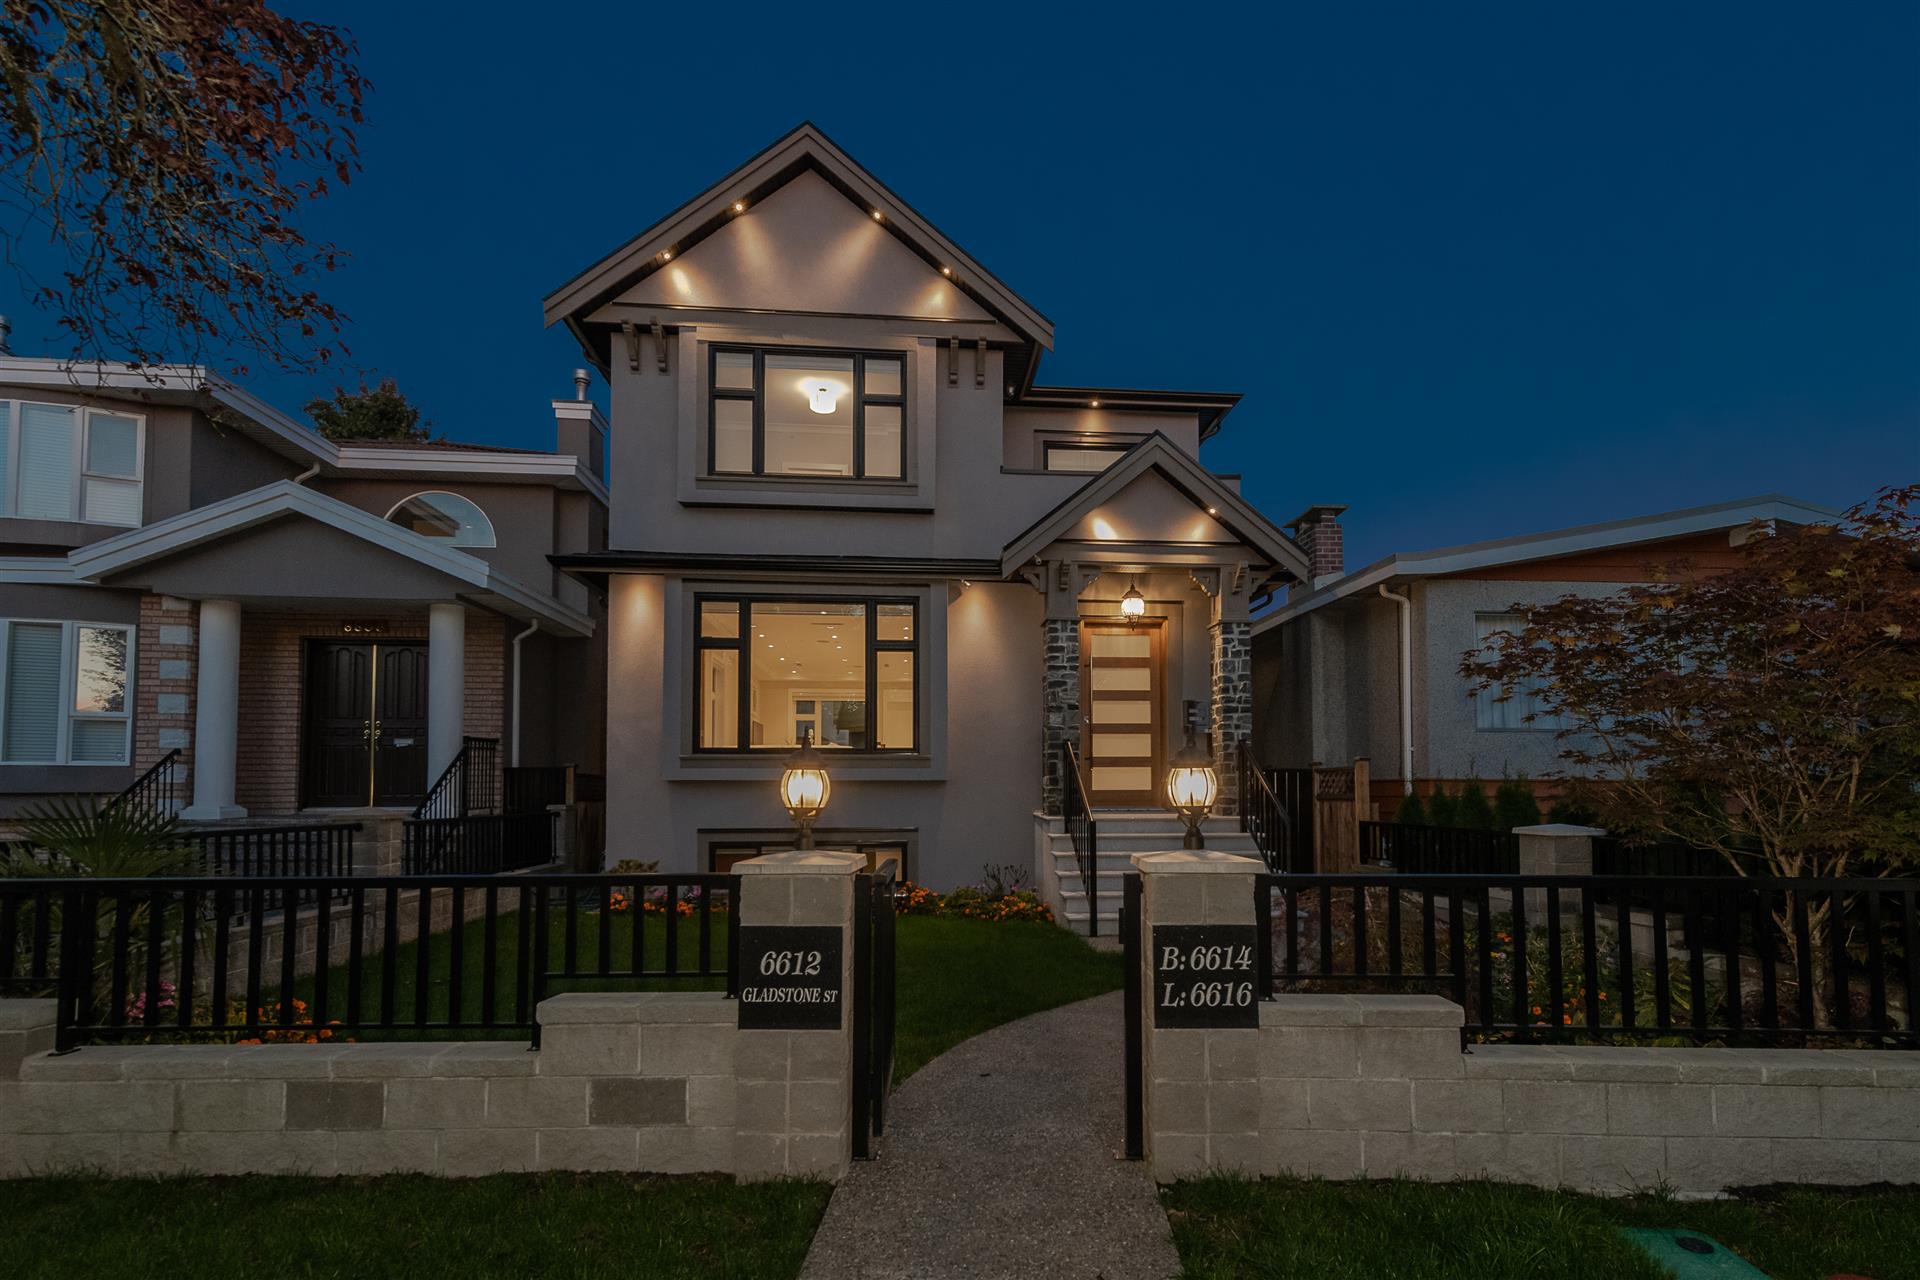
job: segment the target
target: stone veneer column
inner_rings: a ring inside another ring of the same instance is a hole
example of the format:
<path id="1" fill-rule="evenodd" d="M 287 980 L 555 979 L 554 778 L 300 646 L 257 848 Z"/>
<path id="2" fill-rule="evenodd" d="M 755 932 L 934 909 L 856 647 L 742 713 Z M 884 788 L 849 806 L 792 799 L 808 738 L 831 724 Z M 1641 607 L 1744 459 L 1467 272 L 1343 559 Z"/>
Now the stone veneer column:
<path id="1" fill-rule="evenodd" d="M 735 1041 L 736 1109 L 734 1172 L 742 1180 L 796 1176 L 838 1179 L 851 1166 L 852 1146 L 854 891 L 866 858 L 849 852 L 793 851 L 742 860 L 732 868 L 741 878 L 741 927 L 776 925 L 834 926 L 842 930 L 841 1025 L 837 1030 L 739 1030 Z M 743 987 L 752 978 L 741 974 Z"/>
<path id="2" fill-rule="evenodd" d="M 1216 618 L 1210 626 L 1211 654 L 1211 694 L 1210 745 L 1221 784 L 1215 814 L 1236 816 L 1239 812 L 1237 753 L 1239 742 L 1252 734 L 1252 652 L 1250 622 L 1243 620 Z"/>
<path id="3" fill-rule="evenodd" d="M 1081 714 L 1079 621 L 1077 617 L 1048 617 L 1044 623 L 1043 710 L 1043 809 L 1047 814 L 1061 814 L 1065 779 L 1061 771 L 1060 746 L 1064 742 L 1080 743 Z"/>

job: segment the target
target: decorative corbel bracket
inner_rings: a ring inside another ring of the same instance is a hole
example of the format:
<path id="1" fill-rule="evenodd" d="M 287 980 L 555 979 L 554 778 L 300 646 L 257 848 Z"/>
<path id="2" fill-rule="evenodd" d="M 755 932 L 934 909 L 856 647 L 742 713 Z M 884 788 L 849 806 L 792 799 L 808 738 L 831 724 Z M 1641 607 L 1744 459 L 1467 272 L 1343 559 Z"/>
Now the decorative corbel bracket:
<path id="1" fill-rule="evenodd" d="M 632 321 L 622 321 L 620 327 L 626 343 L 629 367 L 630 371 L 639 372 L 641 358 L 641 339 L 638 331 Z"/>
<path id="2" fill-rule="evenodd" d="M 669 368 L 668 341 L 664 328 L 657 318 L 651 321 L 651 329 L 656 346 L 659 373 L 666 374 Z"/>

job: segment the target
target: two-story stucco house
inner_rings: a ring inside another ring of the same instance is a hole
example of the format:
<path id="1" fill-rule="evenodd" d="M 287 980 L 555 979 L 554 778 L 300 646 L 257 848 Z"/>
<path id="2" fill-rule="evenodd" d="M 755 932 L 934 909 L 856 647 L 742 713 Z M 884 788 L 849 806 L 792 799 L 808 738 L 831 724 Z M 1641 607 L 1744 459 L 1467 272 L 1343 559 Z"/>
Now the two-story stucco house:
<path id="1" fill-rule="evenodd" d="M 1162 823 L 1162 779 L 1191 707 L 1207 723 L 1233 814 L 1231 751 L 1251 729 L 1249 602 L 1306 569 L 1297 546 L 1199 458 L 1238 400 L 1233 394 L 1038 385 L 1038 370 L 1054 338 L 1048 319 L 815 129 L 804 124 L 552 293 L 546 318 L 566 324 L 611 385 L 611 506 L 608 551 L 558 561 L 607 591 L 609 856 L 658 857 L 671 867 L 706 870 L 792 839 L 775 787 L 785 756 L 807 735 L 829 753 L 833 790 L 819 838 L 903 863 L 906 876 L 938 887 L 978 879 L 984 864 L 1028 864 L 1060 812 L 1062 743 L 1074 744 L 1091 804 L 1114 815 L 1113 850 L 1127 810 L 1143 824 Z M 1154 848 L 1178 827 L 1141 826 Z M 1129 592 L 1144 602 L 1136 617 L 1122 613 Z"/>
<path id="2" fill-rule="evenodd" d="M 336 444 L 229 382 L 192 367 L 136 369 L 0 356 L 0 819 L 42 796 L 114 794 L 175 751 L 181 816 L 200 822 L 328 810 L 412 808 L 470 736 L 499 740 L 500 764 L 571 764 L 597 772 L 602 741 L 595 605 L 587 588 L 556 573 L 549 555 L 604 547 L 603 418 L 584 400 L 555 401 L 557 453 L 443 444 Z"/>

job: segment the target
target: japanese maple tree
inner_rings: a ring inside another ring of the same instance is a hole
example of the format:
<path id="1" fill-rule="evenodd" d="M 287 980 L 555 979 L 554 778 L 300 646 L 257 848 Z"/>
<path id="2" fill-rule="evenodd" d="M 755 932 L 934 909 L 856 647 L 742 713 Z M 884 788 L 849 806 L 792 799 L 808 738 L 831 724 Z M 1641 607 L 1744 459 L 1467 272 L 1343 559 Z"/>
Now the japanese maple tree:
<path id="1" fill-rule="evenodd" d="M 332 244 L 310 242 L 295 221 L 302 205 L 349 181 L 358 168 L 355 138 L 366 84 L 354 65 L 355 45 L 339 28 L 285 17 L 260 0 L 7 0 L 0 8 L 0 193 L 14 215 L 4 243 L 34 302 L 52 313 L 78 359 L 124 358 L 140 364 L 202 359 L 209 351 L 291 367 L 311 367 L 336 355 L 343 316 L 319 291 L 318 281 L 342 256 Z"/>

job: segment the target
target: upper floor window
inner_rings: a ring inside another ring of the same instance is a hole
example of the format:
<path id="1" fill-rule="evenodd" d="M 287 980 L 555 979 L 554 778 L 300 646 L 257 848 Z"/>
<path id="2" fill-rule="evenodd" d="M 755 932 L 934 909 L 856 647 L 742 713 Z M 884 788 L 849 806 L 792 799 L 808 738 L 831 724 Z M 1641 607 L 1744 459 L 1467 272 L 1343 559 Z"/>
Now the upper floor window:
<path id="1" fill-rule="evenodd" d="M 1547 714 L 1538 682 L 1530 681 L 1506 690 L 1493 686 L 1475 694 L 1475 728 L 1484 731 L 1556 731 L 1563 727 L 1563 717 Z M 1502 633 L 1521 634 L 1526 626 L 1526 618 L 1517 614 L 1475 614 L 1476 639 L 1483 649 L 1491 648 L 1493 636 Z M 1502 692 L 1510 692 L 1511 696 L 1501 700 Z M 1530 714 L 1535 717 L 1530 721 L 1525 718 Z"/>
<path id="2" fill-rule="evenodd" d="M 714 348 L 710 351 L 708 455 L 712 474 L 901 480 L 905 474 L 905 359 L 899 354 L 819 351 L 790 348 Z"/>
<path id="3" fill-rule="evenodd" d="M 132 526 L 141 522 L 144 422 L 141 417 L 76 406 L 0 401 L 0 516 Z"/>
<path id="4" fill-rule="evenodd" d="M 395 506 L 388 514 L 387 519 L 422 536 L 466 547 L 495 547 L 496 541 L 494 529 L 485 513 L 469 499 L 445 491 L 430 491 L 411 496 Z"/>
<path id="5" fill-rule="evenodd" d="M 1094 473 L 1102 471 L 1125 456 L 1131 445 L 1089 444 L 1046 440 L 1043 444 L 1044 456 L 1044 469 L 1051 472 Z"/>
<path id="6" fill-rule="evenodd" d="M 125 764 L 130 760 L 132 627 L 104 624 L 25 620 L 0 622 L 0 762 L 51 764 Z"/>
<path id="7" fill-rule="evenodd" d="M 839 748 L 867 751 L 911 751 L 917 748 L 917 608 L 912 600 L 701 598 L 697 601 L 696 748 L 703 751 L 740 751 L 758 748 L 791 749 L 805 739 L 824 749 Z"/>

